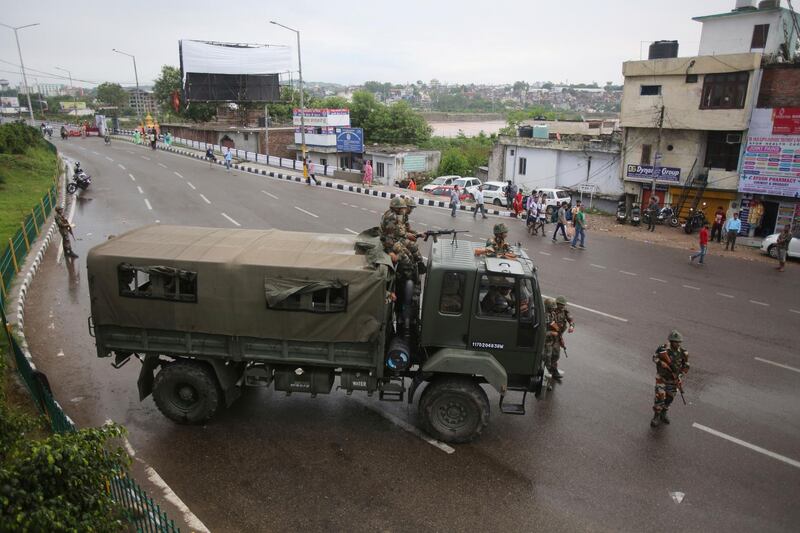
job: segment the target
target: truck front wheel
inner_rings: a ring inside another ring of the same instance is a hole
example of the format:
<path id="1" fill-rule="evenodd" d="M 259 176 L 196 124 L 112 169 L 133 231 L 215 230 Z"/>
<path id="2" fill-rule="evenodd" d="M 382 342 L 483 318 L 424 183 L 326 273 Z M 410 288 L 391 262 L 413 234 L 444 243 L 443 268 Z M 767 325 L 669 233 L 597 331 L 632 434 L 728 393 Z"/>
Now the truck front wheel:
<path id="1" fill-rule="evenodd" d="M 488 424 L 490 408 L 487 395 L 474 379 L 466 376 L 449 376 L 436 379 L 425 388 L 419 402 L 419 413 L 427 432 L 439 440 L 450 443 L 466 443 L 476 439 Z"/>
<path id="2" fill-rule="evenodd" d="M 179 424 L 197 424 L 209 420 L 216 412 L 220 403 L 220 394 L 215 377 L 211 369 L 201 363 L 185 360 L 180 360 L 166 366 L 156 375 L 153 388 L 153 395 L 156 405 L 163 415 Z"/>

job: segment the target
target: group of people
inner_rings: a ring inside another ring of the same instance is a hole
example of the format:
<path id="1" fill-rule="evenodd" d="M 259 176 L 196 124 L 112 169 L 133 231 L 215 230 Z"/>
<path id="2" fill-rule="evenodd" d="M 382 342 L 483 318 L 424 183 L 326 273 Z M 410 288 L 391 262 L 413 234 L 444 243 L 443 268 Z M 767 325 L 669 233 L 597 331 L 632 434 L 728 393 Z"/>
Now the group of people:
<path id="1" fill-rule="evenodd" d="M 148 144 L 152 150 L 157 150 L 157 142 L 159 137 L 159 133 L 155 127 L 145 129 L 143 126 L 135 130 L 133 136 L 135 144 Z"/>
<path id="2" fill-rule="evenodd" d="M 223 158 L 226 171 L 230 171 L 232 164 L 233 155 L 230 147 L 225 147 L 223 154 Z M 209 162 L 210 168 L 217 160 L 213 147 L 208 147 L 206 150 L 205 157 Z"/>

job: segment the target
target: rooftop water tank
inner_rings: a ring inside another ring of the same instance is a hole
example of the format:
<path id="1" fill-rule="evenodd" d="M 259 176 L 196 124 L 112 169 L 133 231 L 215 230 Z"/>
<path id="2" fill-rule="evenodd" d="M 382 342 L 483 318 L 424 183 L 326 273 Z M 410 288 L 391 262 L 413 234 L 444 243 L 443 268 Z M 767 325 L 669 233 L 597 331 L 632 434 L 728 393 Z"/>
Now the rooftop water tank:
<path id="1" fill-rule="evenodd" d="M 549 130 L 548 125 L 545 124 L 541 125 L 533 125 L 533 138 L 538 139 L 549 139 Z"/>
<path id="2" fill-rule="evenodd" d="M 533 128 L 530 126 L 520 126 L 518 129 L 518 133 L 519 137 L 524 138 L 529 138 L 533 137 Z"/>
<path id="3" fill-rule="evenodd" d="M 674 58 L 678 57 L 678 51 L 679 45 L 678 41 L 673 40 L 671 41 L 656 41 L 649 45 L 649 50 L 648 59 L 655 59 Z"/>
<path id="4" fill-rule="evenodd" d="M 763 9 L 776 8 L 780 7 L 780 0 L 763 0 L 759 2 L 758 7 L 759 9 Z"/>
<path id="5" fill-rule="evenodd" d="M 736 0 L 735 8 L 734 11 L 740 11 L 755 10 L 756 6 L 757 0 Z"/>

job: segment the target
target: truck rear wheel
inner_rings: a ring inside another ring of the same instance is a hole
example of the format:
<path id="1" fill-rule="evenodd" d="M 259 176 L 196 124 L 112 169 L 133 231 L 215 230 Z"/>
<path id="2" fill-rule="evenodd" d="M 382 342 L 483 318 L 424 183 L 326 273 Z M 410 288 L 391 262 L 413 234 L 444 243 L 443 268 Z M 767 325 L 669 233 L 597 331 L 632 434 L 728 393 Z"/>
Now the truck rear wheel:
<path id="1" fill-rule="evenodd" d="M 166 366 L 156 375 L 153 388 L 153 395 L 156 405 L 163 415 L 177 423 L 186 424 L 197 424 L 209 420 L 216 412 L 220 403 L 220 394 L 215 377 L 211 369 L 204 365 L 194 361 L 180 360 Z"/>
<path id="2" fill-rule="evenodd" d="M 419 413 L 427 432 L 439 440 L 450 443 L 466 443 L 476 439 L 488 424 L 490 408 L 487 395 L 473 378 L 458 376 L 450 376 L 436 379 L 426 387 L 419 401 Z"/>

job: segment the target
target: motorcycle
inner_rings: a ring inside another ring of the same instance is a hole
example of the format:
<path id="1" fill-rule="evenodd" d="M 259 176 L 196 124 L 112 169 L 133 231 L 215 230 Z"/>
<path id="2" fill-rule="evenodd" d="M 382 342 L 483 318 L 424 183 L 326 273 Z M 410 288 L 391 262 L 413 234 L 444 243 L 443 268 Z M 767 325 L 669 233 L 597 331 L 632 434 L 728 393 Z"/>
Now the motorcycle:
<path id="1" fill-rule="evenodd" d="M 701 210 L 692 210 L 684 225 L 684 230 L 686 234 L 691 234 L 694 230 L 702 227 L 707 221 L 704 212 Z"/>
<path id="2" fill-rule="evenodd" d="M 617 210 L 616 215 L 616 219 L 617 223 L 623 224 L 627 221 L 626 202 L 624 201 L 619 201 Z"/>
<path id="3" fill-rule="evenodd" d="M 105 135 L 104 137 L 104 141 L 105 145 L 110 145 L 111 143 L 111 139 L 109 135 Z"/>
<path id="4" fill-rule="evenodd" d="M 631 224 L 634 226 L 638 226 L 641 222 L 641 211 L 639 203 L 633 203 L 632 205 L 630 217 Z"/>
<path id="5" fill-rule="evenodd" d="M 75 161 L 75 163 L 73 169 L 73 179 L 76 177 L 80 174 L 84 172 L 79 161 Z"/>
<path id="6" fill-rule="evenodd" d="M 80 173 L 74 176 L 72 181 L 67 185 L 67 194 L 74 194 L 79 188 L 83 190 L 87 189 L 91 183 L 91 176 L 87 174 L 81 170 Z"/>
<path id="7" fill-rule="evenodd" d="M 672 227 L 678 227 L 679 221 L 671 205 L 667 204 L 661 208 L 656 216 L 655 224 L 668 224 Z M 643 214 L 643 221 L 649 224 L 650 214 L 649 210 Z"/>

